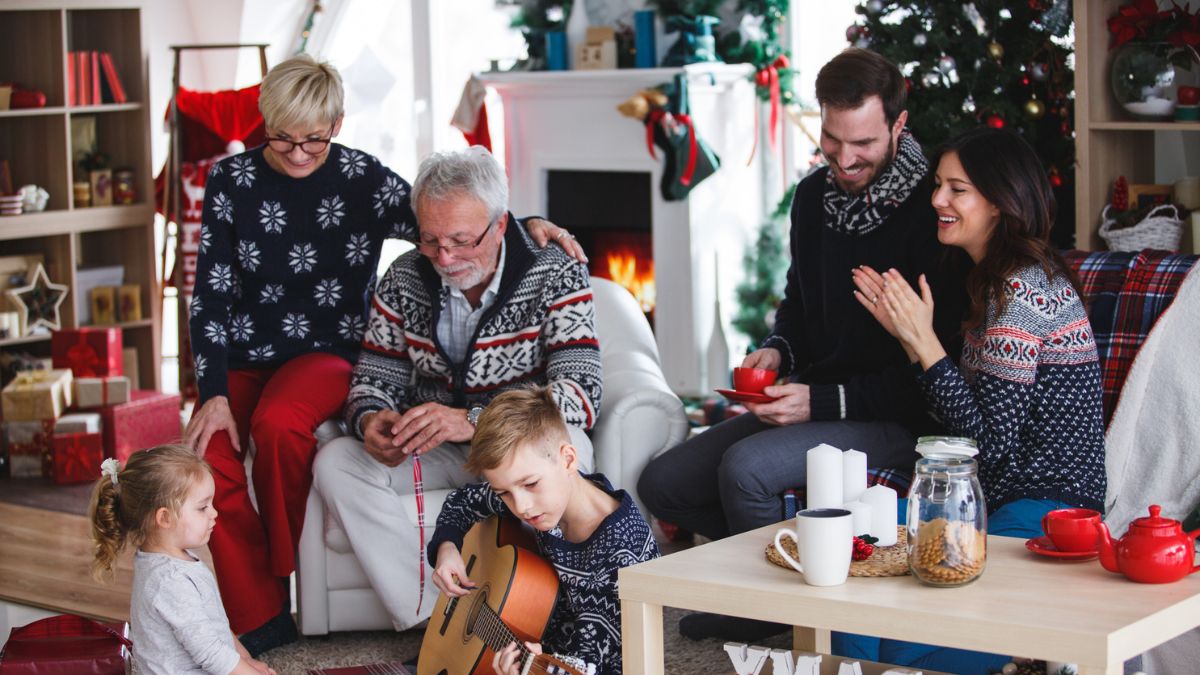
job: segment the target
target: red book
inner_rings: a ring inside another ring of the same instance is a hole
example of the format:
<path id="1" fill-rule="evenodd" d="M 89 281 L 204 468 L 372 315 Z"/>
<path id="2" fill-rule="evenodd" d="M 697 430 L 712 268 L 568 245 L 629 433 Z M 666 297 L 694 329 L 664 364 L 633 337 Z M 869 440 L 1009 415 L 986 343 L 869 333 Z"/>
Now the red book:
<path id="1" fill-rule="evenodd" d="M 89 70 L 85 66 L 85 62 L 86 52 L 82 51 L 73 52 L 75 59 L 77 68 L 76 83 L 77 90 L 76 105 L 81 106 L 85 106 L 89 104 L 89 97 L 90 89 L 87 85 L 88 74 Z"/>
<path id="2" fill-rule="evenodd" d="M 76 60 L 74 52 L 68 52 L 67 59 L 67 79 L 68 105 L 73 106 L 77 105 L 76 75 Z"/>
<path id="3" fill-rule="evenodd" d="M 51 332 L 51 358 L 55 368 L 70 368 L 75 377 L 103 377 L 123 375 L 123 337 L 120 327 L 83 327 L 74 329 L 67 329 Z"/>
<path id="4" fill-rule="evenodd" d="M 101 91 L 101 80 L 99 60 L 99 54 L 95 51 L 89 51 L 88 53 L 91 93 L 91 100 L 92 104 L 99 104 L 103 102 Z"/>
<path id="5" fill-rule="evenodd" d="M 118 103 L 123 103 L 127 102 L 127 96 L 116 70 L 110 54 L 107 52 L 101 52 L 100 59 L 107 85 L 112 94 L 113 102 Z"/>

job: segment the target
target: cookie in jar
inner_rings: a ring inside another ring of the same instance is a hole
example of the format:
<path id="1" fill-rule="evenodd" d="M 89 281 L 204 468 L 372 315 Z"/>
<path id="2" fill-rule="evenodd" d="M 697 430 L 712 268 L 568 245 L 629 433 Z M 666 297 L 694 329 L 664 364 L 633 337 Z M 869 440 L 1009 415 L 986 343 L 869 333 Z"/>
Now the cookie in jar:
<path id="1" fill-rule="evenodd" d="M 917 462 L 913 485 L 909 493 L 908 516 L 908 559 L 910 571 L 921 582 L 935 586 L 957 586 L 969 583 L 981 575 L 986 565 L 986 505 L 977 473 L 977 464 L 973 457 L 977 450 L 972 439 L 946 437 L 923 437 L 918 442 L 917 450 L 924 456 Z"/>

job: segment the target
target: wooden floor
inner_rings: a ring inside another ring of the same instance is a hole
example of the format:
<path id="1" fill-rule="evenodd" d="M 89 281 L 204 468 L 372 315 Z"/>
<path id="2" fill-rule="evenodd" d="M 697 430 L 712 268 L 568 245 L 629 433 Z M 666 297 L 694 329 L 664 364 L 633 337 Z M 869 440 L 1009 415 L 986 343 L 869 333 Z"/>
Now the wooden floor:
<path id="1" fill-rule="evenodd" d="M 94 581 L 89 573 L 92 553 L 89 522 L 82 516 L 9 504 L 0 503 L 0 600 L 108 621 L 128 621 L 133 558 L 127 550 L 119 560 L 115 578 L 105 583 Z"/>

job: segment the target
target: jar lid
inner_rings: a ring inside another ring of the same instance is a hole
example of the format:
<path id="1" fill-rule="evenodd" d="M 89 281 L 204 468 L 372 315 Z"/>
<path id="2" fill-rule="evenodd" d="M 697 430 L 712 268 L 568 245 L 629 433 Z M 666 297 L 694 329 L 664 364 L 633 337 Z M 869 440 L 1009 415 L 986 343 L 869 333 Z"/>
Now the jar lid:
<path id="1" fill-rule="evenodd" d="M 963 457 L 968 458 L 976 456 L 978 452 L 977 445 L 973 439 L 962 437 L 940 436 L 925 436 L 918 439 L 916 451 L 924 457 Z"/>
<path id="2" fill-rule="evenodd" d="M 941 473 L 955 475 L 973 474 L 977 473 L 977 463 L 973 458 L 960 455 L 929 455 L 917 460 L 915 467 L 916 474 L 937 474 Z"/>

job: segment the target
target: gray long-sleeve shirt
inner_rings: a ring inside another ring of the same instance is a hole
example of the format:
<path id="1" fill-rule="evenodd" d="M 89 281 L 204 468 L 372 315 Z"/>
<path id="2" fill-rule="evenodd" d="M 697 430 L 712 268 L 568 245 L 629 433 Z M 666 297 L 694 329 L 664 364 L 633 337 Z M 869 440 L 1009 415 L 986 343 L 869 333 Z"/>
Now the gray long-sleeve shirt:
<path id="1" fill-rule="evenodd" d="M 151 675 L 199 674 L 228 675 L 238 664 L 240 660 L 214 577 L 208 568 L 198 559 L 187 561 L 164 554 L 137 551 L 134 560 L 134 576 L 131 603 L 131 639 L 133 643 L 133 673 Z"/>

